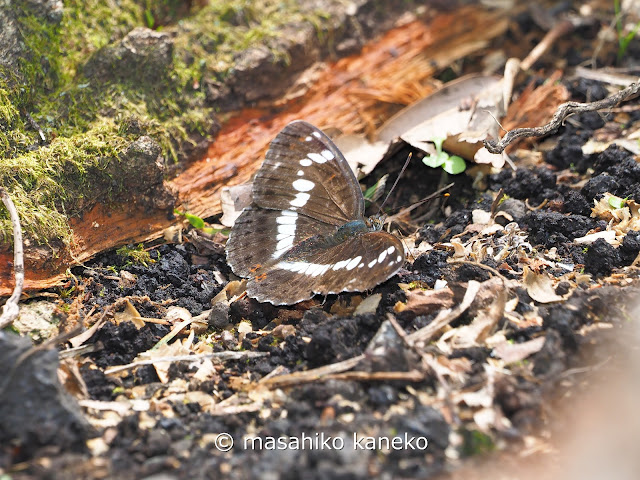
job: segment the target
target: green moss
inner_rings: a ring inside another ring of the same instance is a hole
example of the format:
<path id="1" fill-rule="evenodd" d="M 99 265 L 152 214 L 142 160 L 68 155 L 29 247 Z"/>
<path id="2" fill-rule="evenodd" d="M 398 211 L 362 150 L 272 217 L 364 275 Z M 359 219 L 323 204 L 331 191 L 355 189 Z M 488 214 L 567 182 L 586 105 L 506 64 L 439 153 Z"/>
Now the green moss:
<path id="1" fill-rule="evenodd" d="M 141 264 L 146 267 L 151 263 L 155 263 L 156 260 L 151 258 L 150 253 L 144 249 L 144 245 L 140 243 L 137 247 L 133 248 L 128 246 L 124 246 L 118 249 L 116 253 L 121 256 L 129 259 L 132 263 L 137 264 Z"/>
<path id="2" fill-rule="evenodd" d="M 13 157 L 5 158 L 0 169 L 0 183 L 8 189 L 18 211 L 23 229 L 27 237 L 39 243 L 46 243 L 55 238 L 68 241 L 71 236 L 66 214 L 77 215 L 101 199 L 108 199 L 119 186 L 112 182 L 112 177 L 107 168 L 110 163 L 117 160 L 119 154 L 131 140 L 117 134 L 113 120 L 103 118 L 96 122 L 91 130 L 64 138 L 56 138 L 48 146 Z M 7 243 L 11 236 L 8 215 L 4 212 L 0 218 L 0 240 Z"/>
<path id="3" fill-rule="evenodd" d="M 34 243 L 45 244 L 59 240 L 70 241 L 68 216 L 80 214 L 98 201 L 115 198 L 121 190 L 122 179 L 115 177 L 120 154 L 137 135 L 146 134 L 158 141 L 166 158 L 177 162 L 184 144 L 208 136 L 215 124 L 214 108 L 206 104 L 202 81 L 204 77 L 222 81 L 232 72 L 235 56 L 241 51 L 258 44 L 272 47 L 274 63 L 287 58 L 276 46 L 283 25 L 306 21 L 317 27 L 324 21 L 322 13 L 304 12 L 294 0 L 213 0 L 188 12 L 178 0 L 149 1 L 127 0 L 104 2 L 96 0 L 66 0 L 59 24 L 34 15 L 28 2 L 17 0 L 11 6 L 27 51 L 20 60 L 18 73 L 0 66 L 0 180 L 16 203 L 26 237 Z M 151 25 L 175 31 L 173 64 L 165 76 L 148 83 L 105 78 L 97 80 L 84 78 L 83 67 L 98 50 L 116 42 L 134 28 Z M 11 242 L 11 227 L 6 212 L 0 209 L 0 242 Z M 36 121 L 50 144 L 41 147 L 38 131 L 27 120 L 27 112 Z M 134 122 L 141 128 L 129 134 L 128 126 Z M 180 24 L 172 28 L 166 24 L 178 19 Z"/>
<path id="4" fill-rule="evenodd" d="M 460 432 L 463 438 L 463 444 L 461 448 L 461 454 L 466 457 L 476 455 L 485 454 L 495 450 L 496 446 L 492 438 L 488 435 L 477 430 L 470 430 L 464 429 Z"/>

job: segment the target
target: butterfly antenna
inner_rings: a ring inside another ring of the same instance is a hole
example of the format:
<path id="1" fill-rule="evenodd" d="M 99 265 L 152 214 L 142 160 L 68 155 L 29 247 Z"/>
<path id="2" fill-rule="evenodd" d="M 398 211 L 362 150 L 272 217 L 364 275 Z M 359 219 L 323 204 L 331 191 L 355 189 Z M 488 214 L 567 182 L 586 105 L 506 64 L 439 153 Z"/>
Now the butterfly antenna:
<path id="1" fill-rule="evenodd" d="M 412 157 L 412 152 L 410 152 L 400 172 L 390 190 L 380 207 L 378 213 L 382 212 L 382 210 L 385 205 L 389 199 L 392 192 L 393 192 L 397 185 L 399 180 L 402 176 L 408 166 L 409 163 Z"/>

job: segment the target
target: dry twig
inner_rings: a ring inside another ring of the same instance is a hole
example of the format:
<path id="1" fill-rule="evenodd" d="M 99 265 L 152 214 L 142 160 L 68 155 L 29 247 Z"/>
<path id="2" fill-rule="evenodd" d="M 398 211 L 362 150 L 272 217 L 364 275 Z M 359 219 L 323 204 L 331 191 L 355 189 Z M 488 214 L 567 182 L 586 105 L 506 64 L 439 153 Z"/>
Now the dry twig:
<path id="1" fill-rule="evenodd" d="M 366 356 L 362 354 L 355 357 L 339 362 L 310 370 L 272 377 L 266 380 L 264 379 L 259 383 L 271 389 L 275 388 L 288 387 L 311 382 L 326 378 L 326 377 L 347 371 L 359 364 Z"/>
<path id="2" fill-rule="evenodd" d="M 3 307 L 0 317 L 0 329 L 10 325 L 17 317 L 19 313 L 19 308 L 18 304 L 22 291 L 24 283 L 24 263 L 23 248 L 22 231 L 19 217 L 14 204 L 4 188 L 0 187 L 0 196 L 9 213 L 13 229 L 14 243 L 14 263 L 15 285 L 14 291 Z"/>
<path id="3" fill-rule="evenodd" d="M 635 82 L 626 88 L 604 99 L 598 101 L 586 103 L 574 102 L 567 102 L 559 106 L 552 120 L 547 124 L 541 127 L 519 128 L 510 131 L 505 134 L 501 140 L 497 141 L 485 140 L 484 144 L 488 151 L 495 154 L 502 153 L 507 146 L 519 138 L 530 137 L 540 137 L 555 132 L 569 115 L 601 110 L 613 107 L 624 101 L 634 98 L 640 91 L 640 83 Z"/>

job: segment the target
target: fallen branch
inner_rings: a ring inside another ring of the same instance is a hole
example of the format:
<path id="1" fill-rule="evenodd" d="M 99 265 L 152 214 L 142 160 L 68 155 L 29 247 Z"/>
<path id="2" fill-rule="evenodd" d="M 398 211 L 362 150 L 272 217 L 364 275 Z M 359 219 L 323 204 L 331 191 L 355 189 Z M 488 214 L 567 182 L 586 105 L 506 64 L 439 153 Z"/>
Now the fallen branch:
<path id="1" fill-rule="evenodd" d="M 12 294 L 3 307 L 0 317 L 0 330 L 9 325 L 17 318 L 20 309 L 18 305 L 24 284 L 24 262 L 22 232 L 20 221 L 16 208 L 11 199 L 4 188 L 0 187 L 0 196 L 5 206 L 9 212 L 10 218 L 12 224 L 14 240 L 14 266 L 15 286 Z"/>
<path id="2" fill-rule="evenodd" d="M 640 83 L 633 83 L 628 87 L 622 90 L 613 95 L 601 100 L 587 103 L 573 102 L 567 102 L 559 106 L 552 120 L 547 124 L 541 127 L 519 128 L 509 131 L 499 141 L 485 140 L 484 144 L 488 151 L 495 154 L 503 152 L 507 146 L 519 138 L 544 136 L 554 132 L 560 127 L 568 116 L 574 114 L 601 110 L 614 107 L 622 102 L 633 98 L 640 93 Z"/>

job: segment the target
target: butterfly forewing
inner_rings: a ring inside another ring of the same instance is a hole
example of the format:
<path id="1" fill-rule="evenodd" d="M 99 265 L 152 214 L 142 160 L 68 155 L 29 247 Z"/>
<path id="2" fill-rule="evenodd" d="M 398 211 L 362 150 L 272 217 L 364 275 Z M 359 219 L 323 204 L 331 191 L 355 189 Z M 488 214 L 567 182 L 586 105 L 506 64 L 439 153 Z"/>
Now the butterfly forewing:
<path id="1" fill-rule="evenodd" d="M 402 243 L 394 236 L 385 232 L 371 232 L 356 236 L 341 244 L 325 249 L 319 249 L 303 258 L 284 256 L 268 270 L 250 279 L 247 285 L 247 293 L 259 301 L 265 301 L 275 304 L 290 304 L 311 298 L 315 294 L 329 294 L 343 292 L 364 291 L 372 288 L 389 278 L 401 268 L 405 257 Z"/>
<path id="2" fill-rule="evenodd" d="M 227 243 L 226 250 L 227 260 L 235 274 L 244 277 L 248 277 L 272 263 L 294 245 L 305 239 L 316 235 L 333 233 L 335 227 L 290 210 L 276 210 L 264 209 L 253 206 L 245 209 L 236 221 Z"/>
<path id="3" fill-rule="evenodd" d="M 364 213 L 364 200 L 358 183 L 351 169 L 342 154 L 329 138 L 317 128 L 303 121 L 294 121 L 286 126 L 271 143 L 264 162 L 254 180 L 253 197 L 255 204 L 263 208 L 280 209 L 286 208 L 328 224 L 339 226 L 349 221 L 361 218 Z"/>

